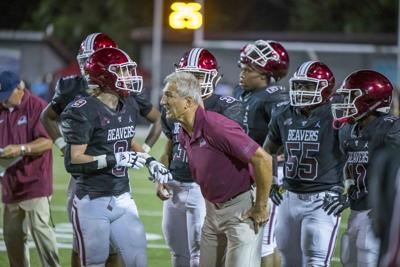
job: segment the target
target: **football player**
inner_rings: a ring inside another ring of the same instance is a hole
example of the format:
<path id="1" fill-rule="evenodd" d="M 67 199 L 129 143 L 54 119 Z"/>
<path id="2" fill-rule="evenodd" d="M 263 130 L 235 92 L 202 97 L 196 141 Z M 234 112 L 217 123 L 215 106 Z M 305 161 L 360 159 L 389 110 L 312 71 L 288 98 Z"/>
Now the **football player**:
<path id="1" fill-rule="evenodd" d="M 68 104 L 75 99 L 90 95 L 90 89 L 85 79 L 84 65 L 89 56 L 94 52 L 102 48 L 109 47 L 117 48 L 117 44 L 108 36 L 102 33 L 94 33 L 87 36 L 81 44 L 77 57 L 82 76 L 71 76 L 62 78 L 58 81 L 55 89 L 55 93 L 51 101 L 41 115 L 41 122 L 53 140 L 54 144 L 64 153 L 66 143 L 60 132 L 58 125 L 61 113 Z M 140 115 L 146 118 L 153 124 L 143 145 L 144 151 L 148 153 L 151 147 L 156 141 L 161 134 L 160 112 L 149 103 L 142 93 L 132 93 L 139 106 L 140 111 Z M 75 192 L 76 185 L 76 180 L 71 177 L 68 188 L 67 209 L 68 215 L 71 223 L 70 213 L 71 215 L 72 202 Z M 71 258 L 71 267 L 79 267 L 80 263 L 77 250 L 76 239 L 74 235 L 73 248 Z M 117 266 L 118 259 L 116 254 L 111 251 L 112 254 L 109 260 L 109 266 Z"/>
<path id="2" fill-rule="evenodd" d="M 142 77 L 136 74 L 136 63 L 130 59 L 126 53 L 116 48 L 104 48 L 94 52 L 86 61 L 84 69 L 93 92 L 91 96 L 81 98 L 72 102 L 66 107 L 61 115 L 61 124 L 64 138 L 67 144 L 65 151 L 65 164 L 67 171 L 74 175 L 77 181 L 76 188 L 72 209 L 72 222 L 77 239 L 78 249 L 82 266 L 104 266 L 108 257 L 110 244 L 118 251 L 125 266 L 147 266 L 145 229 L 139 219 L 135 203 L 131 197 L 128 173 L 127 168 L 139 168 L 146 164 L 153 178 L 161 182 L 169 180 L 171 175 L 164 166 L 146 153 L 134 152 L 132 150 L 139 107 L 134 98 L 128 96 L 132 92 L 141 92 L 142 86 Z"/>
<path id="3" fill-rule="evenodd" d="M 241 69 L 239 87 L 236 92 L 235 97 L 244 103 L 245 111 L 244 122 L 246 133 L 259 144 L 263 146 L 268 130 L 268 124 L 271 119 L 273 111 L 276 107 L 289 104 L 289 96 L 286 89 L 277 83 L 281 79 L 286 76 L 289 65 L 289 57 L 287 52 L 281 44 L 275 41 L 270 41 L 258 40 L 243 47 L 240 54 L 239 65 Z M 275 238 L 276 210 L 276 205 L 269 199 L 269 208 L 270 218 L 264 228 L 264 233 L 262 245 L 262 266 L 279 266 L 279 257 L 278 253 L 273 253 L 276 246 Z M 278 172 L 281 173 L 281 166 L 278 170 L 275 166 L 274 170 L 276 178 Z M 275 179 L 273 187 L 274 189 L 280 182 Z"/>
<path id="4" fill-rule="evenodd" d="M 342 174 L 343 160 L 339 148 L 338 131 L 331 127 L 333 118 L 331 113 L 329 100 L 334 86 L 335 80 L 332 72 L 325 64 L 315 61 L 303 62 L 290 80 L 290 105 L 283 106 L 276 111 L 269 125 L 269 132 L 264 146 L 268 152 L 275 153 L 279 147 L 284 146 L 285 158 L 283 186 L 285 190 L 283 194 L 278 190 L 271 192 L 277 201 L 279 211 L 277 216 L 276 235 L 277 248 L 281 253 L 282 266 L 329 266 L 335 243 L 340 217 L 329 215 L 321 208 L 325 194 L 332 196 L 338 196 L 337 191 L 342 188 Z"/>
<path id="5" fill-rule="evenodd" d="M 363 266 L 368 267 L 377 266 L 379 251 L 379 241 L 374 235 L 371 225 L 371 207 L 368 201 L 371 180 L 367 170 L 370 166 L 370 159 L 379 148 L 384 147 L 400 148 L 400 119 L 389 114 L 392 97 L 393 87 L 390 81 L 381 73 L 371 70 L 358 70 L 347 76 L 339 89 L 336 90 L 336 94 L 332 101 L 332 112 L 337 126 L 341 126 L 339 132 L 340 147 L 345 156 L 346 160 L 344 171 L 347 194 L 332 198 L 327 196 L 325 200 L 324 207 L 329 214 L 339 215 L 345 208 L 350 207 L 350 213 L 347 228 L 341 239 L 341 261 L 344 266 Z"/>
<path id="6" fill-rule="evenodd" d="M 183 147 L 179 144 L 177 137 L 180 129 L 180 123 L 167 120 L 164 109 L 162 112 L 162 119 L 163 131 L 168 138 L 165 151 L 162 157 L 162 163 L 168 165 L 174 179 L 166 185 L 158 185 L 157 194 L 161 200 L 165 200 L 163 207 L 163 214 L 162 229 L 167 244 L 171 250 L 172 263 L 173 267 L 184 266 L 194 267 L 199 266 L 200 244 L 201 229 L 205 215 L 205 202 L 198 184 L 193 181 L 189 167 L 186 152 Z M 198 79 L 200 83 L 205 109 L 211 111 L 217 112 L 241 124 L 243 117 L 243 105 L 232 97 L 217 95 L 213 93 L 216 84 L 220 78 L 217 61 L 213 54 L 207 50 L 202 48 L 194 48 L 184 54 L 180 61 L 176 66 L 176 72 L 188 72 L 194 74 Z"/>

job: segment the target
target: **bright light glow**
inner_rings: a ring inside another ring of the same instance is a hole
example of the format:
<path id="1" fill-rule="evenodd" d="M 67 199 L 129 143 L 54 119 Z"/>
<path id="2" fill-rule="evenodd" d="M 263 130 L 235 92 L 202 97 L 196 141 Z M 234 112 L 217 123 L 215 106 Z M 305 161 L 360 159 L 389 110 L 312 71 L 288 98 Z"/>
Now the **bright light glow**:
<path id="1" fill-rule="evenodd" d="M 203 19 L 202 15 L 199 11 L 201 10 L 202 6 L 198 3 L 193 2 L 189 3 L 179 2 L 175 2 L 170 6 L 173 11 L 169 16 L 169 25 L 174 29 L 197 29 L 201 27 Z"/>

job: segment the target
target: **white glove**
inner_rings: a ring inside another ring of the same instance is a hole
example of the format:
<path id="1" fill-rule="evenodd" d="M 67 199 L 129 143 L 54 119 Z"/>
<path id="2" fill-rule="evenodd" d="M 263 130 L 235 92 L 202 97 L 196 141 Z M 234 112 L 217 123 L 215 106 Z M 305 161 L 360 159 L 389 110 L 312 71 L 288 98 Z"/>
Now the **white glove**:
<path id="1" fill-rule="evenodd" d="M 172 180 L 172 175 L 168 169 L 161 163 L 157 161 L 153 158 L 149 158 L 147 163 L 146 164 L 147 166 L 152 179 L 153 179 L 153 182 L 157 181 L 161 184 L 164 184 L 171 180 Z"/>
<path id="2" fill-rule="evenodd" d="M 145 157 L 145 153 L 136 152 L 130 151 L 125 151 L 123 152 L 119 152 L 115 153 L 116 163 L 116 167 L 127 167 L 136 169 L 140 169 L 141 168 L 145 165 L 146 161 Z"/>

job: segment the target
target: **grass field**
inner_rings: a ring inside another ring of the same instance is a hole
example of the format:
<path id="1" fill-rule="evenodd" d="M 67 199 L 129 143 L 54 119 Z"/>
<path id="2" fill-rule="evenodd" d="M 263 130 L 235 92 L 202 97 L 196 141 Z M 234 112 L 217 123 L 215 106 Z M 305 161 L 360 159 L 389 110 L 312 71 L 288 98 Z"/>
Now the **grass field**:
<path id="1" fill-rule="evenodd" d="M 139 213 L 147 234 L 148 242 L 148 257 L 149 267 L 166 267 L 171 266 L 170 262 L 169 251 L 164 242 L 161 231 L 162 207 L 162 203 L 155 195 L 154 184 L 147 180 L 147 170 L 143 169 L 139 171 L 131 171 L 131 184 L 133 191 L 133 196 L 138 207 Z M 69 179 L 69 175 L 66 172 L 63 166 L 63 159 L 56 148 L 53 149 L 54 157 L 54 191 L 52 201 L 52 215 L 56 230 L 55 228 L 62 266 L 70 266 L 70 258 L 72 235 L 72 228 L 68 222 L 66 210 L 66 191 Z M 1 228 L 0 233 L 0 267 L 5 267 L 9 266 Z M 31 243 L 31 267 L 37 267 L 41 266 L 35 249 L 33 243 Z M 157 143 L 151 153 L 158 158 L 162 150 L 165 140 L 161 138 Z M 342 266 L 339 262 L 339 242 L 337 242 L 336 249 L 332 263 L 332 266 Z M 344 214 L 341 224 L 339 238 L 344 229 L 347 218 L 347 213 Z"/>

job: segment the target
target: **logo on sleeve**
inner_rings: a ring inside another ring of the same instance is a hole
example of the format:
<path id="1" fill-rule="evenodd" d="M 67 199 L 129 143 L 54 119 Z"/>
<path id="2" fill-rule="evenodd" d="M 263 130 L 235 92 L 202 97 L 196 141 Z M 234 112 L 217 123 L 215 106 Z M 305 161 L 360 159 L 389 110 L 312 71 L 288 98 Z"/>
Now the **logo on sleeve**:
<path id="1" fill-rule="evenodd" d="M 77 100 L 70 106 L 78 108 L 83 106 L 88 102 L 84 99 L 79 99 Z"/>

